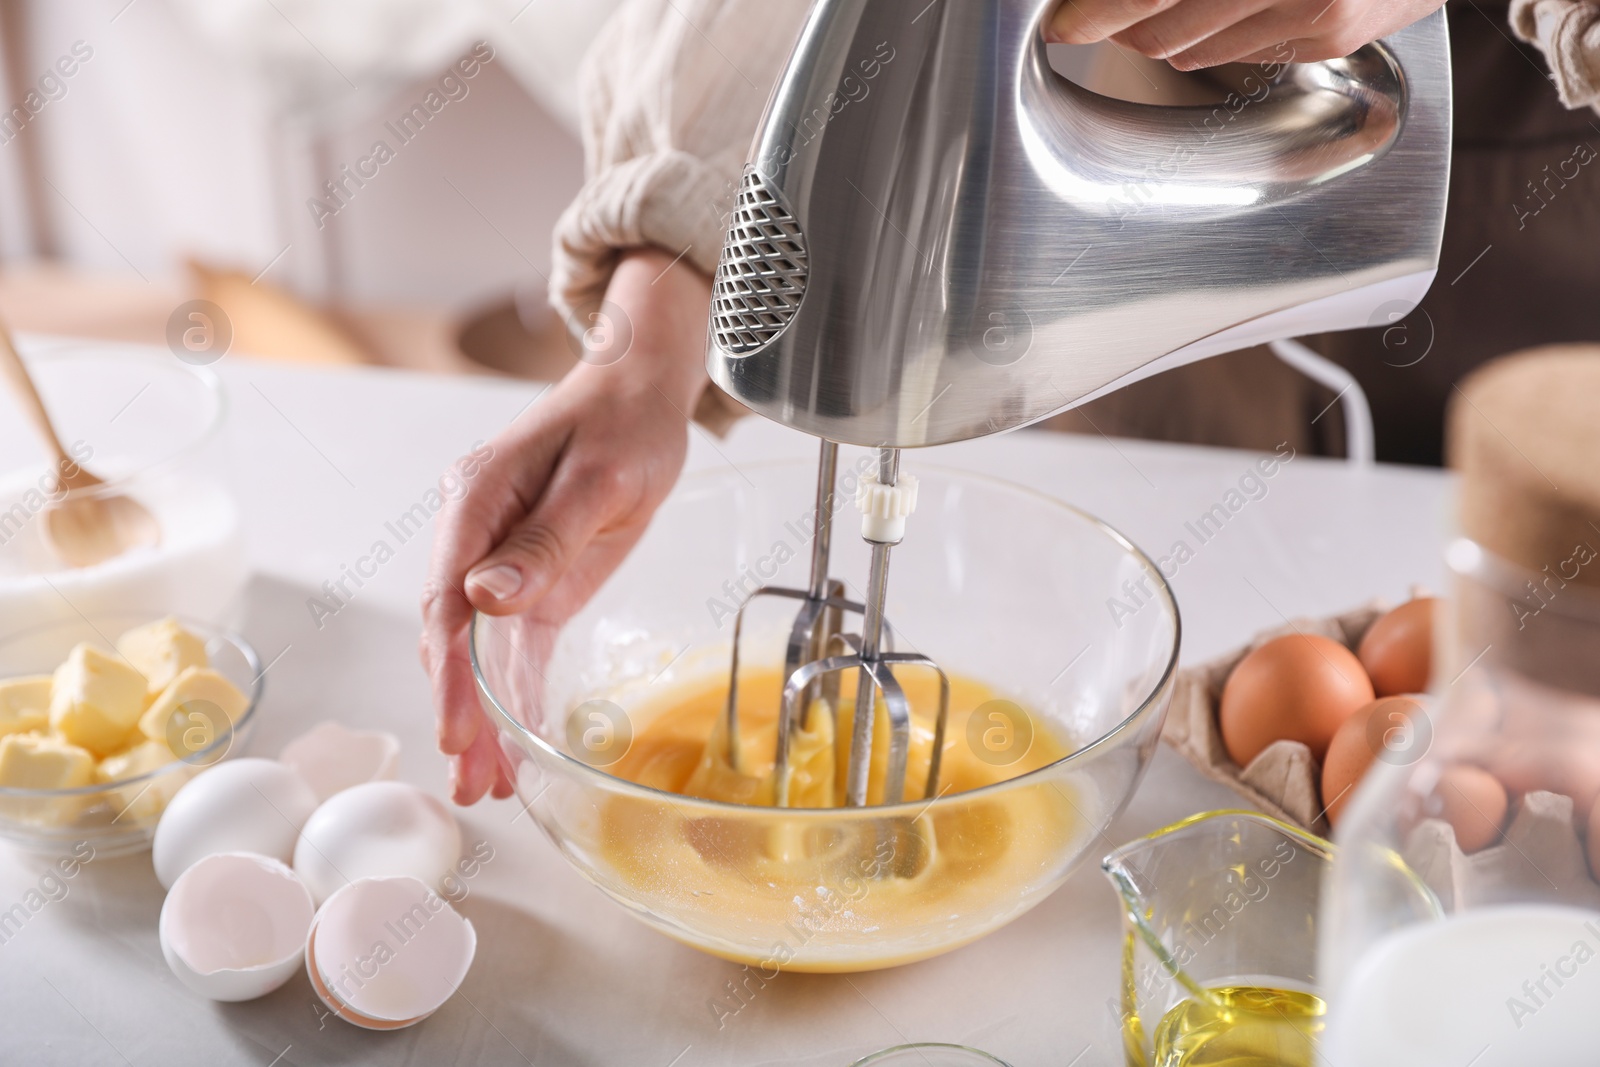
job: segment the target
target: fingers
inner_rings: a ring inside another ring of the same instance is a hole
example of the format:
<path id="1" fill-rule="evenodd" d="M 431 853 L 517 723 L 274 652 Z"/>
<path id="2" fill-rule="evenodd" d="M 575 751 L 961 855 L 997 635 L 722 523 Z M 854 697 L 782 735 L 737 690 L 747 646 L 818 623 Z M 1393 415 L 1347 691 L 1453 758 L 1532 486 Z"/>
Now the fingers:
<path id="1" fill-rule="evenodd" d="M 478 732 L 469 746 L 452 760 L 453 801 L 462 806 L 474 804 L 493 789 L 495 797 L 509 796 L 509 784 L 503 772 L 497 738 L 491 729 L 483 729 Z"/>
<path id="2" fill-rule="evenodd" d="M 511 528 L 499 545 L 469 572 L 463 589 L 473 605 L 488 614 L 505 615 L 529 610 L 555 585 L 608 521 L 637 507 L 643 481 L 637 468 L 613 462 L 593 463 L 572 462 L 563 465 L 531 514 Z"/>
<path id="3" fill-rule="evenodd" d="M 1064 0 L 1045 27 L 1045 40 L 1059 43 L 1086 44 L 1104 40 L 1161 12 L 1179 5 L 1180 0 Z"/>
<path id="4" fill-rule="evenodd" d="M 1147 56 L 1167 59 L 1176 69 L 1189 70 L 1242 61 L 1310 62 L 1340 57 L 1433 11 L 1443 0 L 1400 0 L 1384 4 L 1369 0 L 1065 0 L 1046 26 L 1046 39 L 1083 44 L 1108 39 Z"/>
<path id="5" fill-rule="evenodd" d="M 480 736 L 490 734 L 476 696 L 467 646 L 472 609 L 463 593 L 450 583 L 435 575 L 426 581 L 422 603 L 423 627 L 419 650 L 424 667 L 429 673 L 434 700 L 438 746 L 443 753 L 454 756 L 467 752 Z M 483 794 L 481 789 L 472 794 L 477 782 L 464 783 L 458 760 L 451 760 L 452 790 L 457 803 L 471 803 Z"/>
<path id="6" fill-rule="evenodd" d="M 419 652 L 432 684 L 439 748 L 449 756 L 467 752 L 479 735 L 491 733 L 478 702 L 468 651 L 468 636 L 473 610 L 464 590 L 465 574 L 526 511 L 524 500 L 530 498 L 529 483 L 536 486 L 548 477 L 567 435 L 559 419 L 551 426 L 547 420 L 503 432 L 493 440 L 483 466 L 464 498 L 450 503 L 438 521 L 422 602 L 423 628 Z"/>
<path id="7" fill-rule="evenodd" d="M 1280 60 L 1292 54 L 1297 59 L 1308 58 L 1290 50 L 1296 43 L 1297 31 L 1303 28 L 1306 22 L 1295 11 L 1282 7 L 1271 7 L 1232 25 L 1188 48 L 1166 57 L 1173 67 L 1180 70 L 1193 70 L 1237 61 L 1249 56 L 1282 46 Z"/>
<path id="8" fill-rule="evenodd" d="M 1161 59 L 1186 51 L 1233 25 L 1271 6 L 1274 0 L 1185 0 L 1181 3 L 1141 21 L 1113 35 L 1114 42 L 1146 56 Z"/>
<path id="9" fill-rule="evenodd" d="M 421 643 L 422 660 L 429 673 L 435 698 L 439 750 L 450 756 L 465 752 L 479 732 L 483 717 L 477 698 L 467 645 L 472 608 L 461 591 L 430 579 L 423 605 L 424 627 Z"/>
<path id="10" fill-rule="evenodd" d="M 570 430 L 561 412 L 550 418 L 536 418 L 529 426 L 504 432 L 492 443 L 494 453 L 476 482 L 463 499 L 448 506 L 436 531 L 430 566 L 430 580 L 466 596 L 466 576 L 527 513 L 532 503 L 540 497 L 570 438 Z"/>
<path id="11" fill-rule="evenodd" d="M 1262 49 L 1240 58 L 1235 62 L 1252 65 L 1280 64 L 1292 62 L 1297 58 L 1303 58 L 1296 47 L 1302 42 L 1279 42 L 1271 47 Z"/>
<path id="12" fill-rule="evenodd" d="M 495 733 L 479 705 L 466 644 L 472 609 L 461 592 L 431 583 L 424 601 L 425 628 L 422 640 L 422 657 L 432 679 L 437 711 L 438 744 L 441 751 L 450 756 L 453 800 L 462 806 L 477 802 L 488 790 L 497 800 L 512 796 L 512 785 L 500 759 Z"/>
<path id="13" fill-rule="evenodd" d="M 1313 62 L 1342 57 L 1425 16 L 1441 6 L 1441 0 L 1401 0 L 1381 4 L 1351 0 L 1282 0 L 1171 56 L 1168 61 L 1177 69 L 1186 70 L 1232 62 Z"/>

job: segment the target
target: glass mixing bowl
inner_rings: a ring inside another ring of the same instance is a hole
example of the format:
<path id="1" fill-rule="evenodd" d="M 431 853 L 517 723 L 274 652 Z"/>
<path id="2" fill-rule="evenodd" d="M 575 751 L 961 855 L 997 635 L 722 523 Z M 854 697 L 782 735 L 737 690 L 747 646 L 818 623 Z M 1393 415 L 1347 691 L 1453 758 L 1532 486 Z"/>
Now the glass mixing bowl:
<path id="1" fill-rule="evenodd" d="M 210 666 L 231 681 L 248 699 L 247 709 L 231 725 L 218 707 L 202 700 L 181 706 L 186 718 L 175 724 L 168 744 L 183 756 L 144 774 L 76 788 L 50 790 L 0 787 L 0 838 L 26 850 L 50 855 L 73 854 L 106 857 L 148 849 L 161 814 L 174 794 L 200 771 L 244 750 L 254 727 L 263 684 L 261 661 L 252 647 L 240 636 L 191 619 L 179 619 L 185 629 L 204 639 Z M 78 643 L 87 643 L 106 653 L 114 653 L 116 639 L 126 631 L 153 621 L 149 614 L 99 614 L 26 630 L 0 639 L 0 679 L 52 674 Z"/>
<path id="2" fill-rule="evenodd" d="M 685 478 L 621 568 L 563 629 L 531 616 L 475 619 L 470 650 L 479 689 L 526 808 L 575 868 L 645 923 L 683 942 L 763 971 L 860 971 L 928 958 L 979 938 L 1026 912 L 1061 884 L 1128 800 L 1152 755 L 1171 696 L 1180 635 L 1178 609 L 1156 566 L 1122 536 L 1093 518 L 1044 495 L 984 477 L 908 464 L 921 481 L 919 507 L 890 565 L 888 613 L 900 649 L 913 649 L 1028 709 L 1072 754 L 1008 781 L 923 802 L 852 809 L 772 809 L 693 799 L 609 776 L 585 741 L 586 730 L 605 728 L 623 748 L 645 723 L 631 721 L 671 687 L 727 676 L 735 608 L 756 584 L 806 586 L 815 468 L 796 462 L 743 466 Z M 763 598 L 746 618 L 741 646 L 744 665 L 776 667 L 795 602 Z M 836 515 L 832 571 L 858 600 L 869 558 L 851 506 Z M 987 750 L 984 729 L 962 730 L 955 706 L 945 751 L 967 744 L 986 761 L 1021 757 Z M 841 463 L 839 501 L 854 499 L 854 480 L 868 465 Z M 596 700 L 621 713 L 595 725 L 572 714 Z"/>
<path id="3" fill-rule="evenodd" d="M 76 461 L 107 484 L 99 489 L 74 491 L 74 497 L 128 495 L 153 513 L 161 528 L 161 542 L 88 567 L 74 568 L 55 557 L 42 533 L 50 505 L 61 498 L 60 475 L 7 391 L 0 388 L 0 631 L 111 612 L 179 615 L 219 622 L 246 582 L 248 569 L 238 509 L 229 488 L 220 431 L 226 416 L 226 400 L 217 376 L 208 368 L 186 364 L 163 350 L 104 342 L 35 341 L 26 346 L 28 367 L 63 446 Z"/>
<path id="4" fill-rule="evenodd" d="M 947 1043 L 920 1043 L 902 1045 L 883 1050 L 856 1062 L 850 1067 L 1010 1067 L 1005 1062 L 979 1050 Z"/>

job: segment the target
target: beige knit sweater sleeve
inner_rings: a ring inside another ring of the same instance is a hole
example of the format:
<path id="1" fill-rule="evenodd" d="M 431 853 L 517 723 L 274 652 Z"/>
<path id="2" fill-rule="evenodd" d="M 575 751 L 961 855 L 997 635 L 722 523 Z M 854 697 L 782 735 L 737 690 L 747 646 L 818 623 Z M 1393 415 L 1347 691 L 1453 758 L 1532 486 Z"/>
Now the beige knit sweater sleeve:
<path id="1" fill-rule="evenodd" d="M 798 36 L 809 0 L 627 0 L 605 27 L 588 54 L 581 77 L 586 184 L 557 224 L 550 295 L 563 317 L 600 300 L 607 287 L 620 249 L 654 245 L 710 274 L 716 269 L 726 224 L 751 140 L 773 85 Z"/>
<path id="2" fill-rule="evenodd" d="M 1592 107 L 1600 111 L 1600 3 L 1595 0 L 1512 0 L 1511 25 L 1520 38 L 1537 46 L 1544 52 L 1552 72 L 1552 78 L 1562 101 L 1569 108 Z"/>

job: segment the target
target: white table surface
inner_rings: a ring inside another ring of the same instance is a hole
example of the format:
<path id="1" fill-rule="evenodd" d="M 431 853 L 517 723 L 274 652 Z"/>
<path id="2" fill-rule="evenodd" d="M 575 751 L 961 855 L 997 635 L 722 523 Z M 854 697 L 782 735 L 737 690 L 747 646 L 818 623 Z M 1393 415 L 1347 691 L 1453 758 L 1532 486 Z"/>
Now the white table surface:
<path id="1" fill-rule="evenodd" d="M 862 1054 L 907 1040 L 970 1042 L 1022 1067 L 1087 1067 L 1122 1063 L 1114 1019 L 1120 924 L 1112 892 L 1091 858 L 1054 896 L 1013 924 L 980 942 L 929 962 L 848 978 L 783 974 L 719 1030 L 710 1003 L 739 968 L 680 945 L 638 924 L 570 869 L 512 800 L 458 811 L 467 843 L 488 842 L 495 851 L 460 908 L 479 930 L 479 957 L 457 996 L 421 1026 L 381 1035 L 349 1027 L 319 1006 L 302 972 L 276 993 L 250 1004 L 215 1005 L 190 994 L 166 969 L 155 935 L 162 894 L 146 855 L 93 861 L 0 952 L 0 1064 L 509 1065 L 639 1067 L 793 1064 L 843 1067 Z M 383 523 L 412 506 L 450 462 L 502 427 L 541 391 L 538 386 L 371 371 L 301 370 L 231 358 L 219 365 L 233 404 L 228 439 L 255 575 L 242 608 L 242 630 L 273 665 L 251 753 L 266 755 L 322 717 L 393 730 L 403 741 L 401 777 L 444 796 L 446 765 L 433 746 L 429 687 L 416 655 L 426 538 L 409 541 L 347 608 L 317 630 L 305 598 L 383 535 Z M 1187 663 L 1207 658 L 1290 616 L 1332 614 L 1378 595 L 1401 599 L 1413 582 L 1439 586 L 1450 483 L 1440 473 L 1388 468 L 1357 472 L 1337 462 L 1298 458 L 1272 480 L 1267 498 L 1250 504 L 1176 576 Z M 936 462 L 996 474 L 1056 495 L 1101 516 L 1157 557 L 1184 533 L 1183 524 L 1216 504 L 1256 458 L 1246 453 L 1022 432 L 937 450 Z M 1106 849 L 1196 811 L 1240 803 L 1163 747 L 1142 788 L 1107 834 Z M 695 430 L 691 467 L 814 454 L 813 441 L 752 418 L 720 443 Z M 0 848 L 0 908 L 18 900 L 45 872 L 45 860 Z"/>

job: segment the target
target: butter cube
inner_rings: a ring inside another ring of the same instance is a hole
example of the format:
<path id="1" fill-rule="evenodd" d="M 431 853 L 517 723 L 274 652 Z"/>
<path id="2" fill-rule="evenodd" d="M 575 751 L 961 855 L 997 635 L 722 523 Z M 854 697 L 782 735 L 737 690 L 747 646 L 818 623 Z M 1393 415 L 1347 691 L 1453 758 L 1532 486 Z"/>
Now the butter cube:
<path id="1" fill-rule="evenodd" d="M 110 792 L 111 804 L 115 811 L 113 820 L 119 824 L 154 822 L 164 810 L 171 797 L 192 775 L 187 773 L 171 773 L 152 779 L 133 783 Z M 113 784 L 142 776 L 174 762 L 175 756 L 165 741 L 146 740 L 121 753 L 108 757 L 99 763 L 97 777 L 102 783 Z"/>
<path id="2" fill-rule="evenodd" d="M 179 758 L 187 757 L 205 748 L 226 732 L 248 709 L 249 699 L 224 676 L 212 669 L 191 667 L 182 672 L 143 714 L 139 721 L 140 732 L 147 738 L 167 744 Z"/>
<path id="3" fill-rule="evenodd" d="M 145 740 L 118 754 L 107 757 L 99 762 L 97 776 L 99 781 L 109 784 L 114 784 L 158 769 L 175 760 L 175 756 L 167 745 L 161 741 Z"/>
<path id="4" fill-rule="evenodd" d="M 157 698 L 185 669 L 192 667 L 206 668 L 210 665 L 203 639 L 184 629 L 175 619 L 169 618 L 128 631 L 117 640 L 117 648 L 122 657 L 147 678 L 149 699 Z"/>
<path id="5" fill-rule="evenodd" d="M 43 729 L 48 724 L 52 679 L 47 675 L 0 680 L 0 736 Z"/>
<path id="6" fill-rule="evenodd" d="M 26 734 L 15 734 L 0 738 L 0 786 L 29 789 L 63 789 L 90 785 L 95 779 L 95 762 L 91 753 L 80 747 L 49 737 Z"/>
<path id="7" fill-rule="evenodd" d="M 23 789 L 70 789 L 93 784 L 95 776 L 94 756 L 86 750 L 53 737 L 30 734 L 13 734 L 0 738 L 0 786 Z M 73 823 L 96 797 L 91 795 L 70 796 L 5 798 L 0 809 L 7 818 L 46 827 L 64 826 Z"/>
<path id="8" fill-rule="evenodd" d="M 120 659 L 102 652 L 88 644 L 80 644 L 73 649 L 65 663 L 55 672 L 49 718 L 51 727 L 67 741 L 86 749 L 97 756 L 108 755 L 123 747 L 145 707 L 148 686 L 143 675 Z"/>

